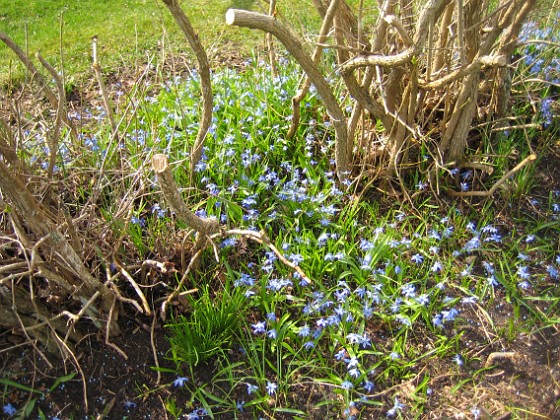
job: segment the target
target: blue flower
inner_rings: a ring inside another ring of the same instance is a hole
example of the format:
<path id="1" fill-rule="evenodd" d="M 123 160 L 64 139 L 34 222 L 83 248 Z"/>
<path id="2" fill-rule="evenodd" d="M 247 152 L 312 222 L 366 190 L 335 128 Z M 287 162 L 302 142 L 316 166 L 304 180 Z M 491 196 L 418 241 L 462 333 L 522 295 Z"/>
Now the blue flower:
<path id="1" fill-rule="evenodd" d="M 222 248 L 234 246 L 237 244 L 237 239 L 234 237 L 229 237 L 222 241 L 222 242 L 220 246 Z"/>
<path id="2" fill-rule="evenodd" d="M 520 266 L 519 268 L 518 266 L 517 274 L 520 278 L 525 280 L 529 278 L 530 277 L 529 268 L 526 266 Z"/>
<path id="3" fill-rule="evenodd" d="M 236 409 L 241 412 L 245 411 L 244 410 L 244 407 L 245 401 L 237 401 L 236 404 Z"/>
<path id="4" fill-rule="evenodd" d="M 314 348 L 315 348 L 316 345 L 314 341 L 306 341 L 303 346 L 306 350 L 310 350 Z"/>
<path id="5" fill-rule="evenodd" d="M 398 399 L 398 398 L 395 397 L 394 401 L 394 405 L 391 409 L 387 411 L 387 416 L 391 418 L 395 417 L 398 413 L 400 411 L 405 407 L 404 404 L 400 403 Z"/>
<path id="6" fill-rule="evenodd" d="M 423 262 L 424 258 L 422 255 L 417 253 L 418 254 L 414 254 L 411 258 L 411 261 L 417 264 L 421 264 Z"/>
<path id="7" fill-rule="evenodd" d="M 173 386 L 178 387 L 182 387 L 187 383 L 189 379 L 186 377 L 176 377 L 178 378 L 173 381 Z"/>
<path id="8" fill-rule="evenodd" d="M 359 365 L 359 360 L 357 359 L 358 358 L 354 356 L 347 360 L 347 369 L 355 368 L 356 367 Z"/>
<path id="9" fill-rule="evenodd" d="M 366 303 L 363 307 L 363 312 L 362 310 L 365 319 L 370 319 L 373 315 L 373 309 L 374 308 L 370 307 L 369 303 Z"/>
<path id="10" fill-rule="evenodd" d="M 436 314 L 432 319 L 432 323 L 433 323 L 435 327 L 443 328 L 442 315 L 443 314 Z"/>
<path id="11" fill-rule="evenodd" d="M 477 302 L 478 298 L 477 296 L 471 296 L 469 297 L 463 297 L 461 300 L 462 303 L 465 304 L 474 304 Z"/>
<path id="12" fill-rule="evenodd" d="M 361 250 L 366 252 L 374 248 L 374 244 L 372 241 L 368 241 L 364 239 L 361 239 L 360 242 L 360 248 Z"/>
<path id="13" fill-rule="evenodd" d="M 292 254 L 287 257 L 290 261 L 296 265 L 299 265 L 304 259 L 302 255 L 298 254 Z"/>
<path id="14" fill-rule="evenodd" d="M 542 119 L 543 117 L 543 125 L 545 128 L 552 124 L 553 118 L 552 103 L 553 105 L 554 100 L 551 98 L 545 98 L 541 103 L 541 110 L 540 108 Z"/>
<path id="15" fill-rule="evenodd" d="M 444 322 L 453 321 L 459 313 L 455 308 L 453 308 L 448 311 L 445 310 L 441 312 L 442 318 L 442 319 Z"/>
<path id="16" fill-rule="evenodd" d="M 302 337 L 306 337 L 309 336 L 310 332 L 310 328 L 306 323 L 305 325 L 301 327 L 298 333 L 298 335 Z"/>
<path id="17" fill-rule="evenodd" d="M 12 404 L 9 403 L 3 406 L 3 412 L 8 416 L 12 416 L 16 414 L 17 410 Z"/>
<path id="18" fill-rule="evenodd" d="M 402 292 L 401 290 L 402 295 L 408 298 L 413 298 L 416 296 L 415 287 L 413 284 L 405 284 L 402 288 Z"/>
<path id="19" fill-rule="evenodd" d="M 363 387 L 366 392 L 370 393 L 373 391 L 374 387 L 374 383 L 368 380 L 365 380 L 363 383 Z"/>
<path id="20" fill-rule="evenodd" d="M 276 392 L 277 388 L 277 384 L 269 381 L 267 381 L 266 389 L 268 394 L 271 395 L 272 395 Z"/>
<path id="21" fill-rule="evenodd" d="M 143 218 L 139 218 L 134 216 L 132 218 L 131 216 L 130 223 L 131 223 L 138 226 L 143 227 L 145 226 L 145 221 Z"/>
<path id="22" fill-rule="evenodd" d="M 334 356 L 337 361 L 340 361 L 344 359 L 346 355 L 346 350 L 343 348 L 339 350 Z"/>
<path id="23" fill-rule="evenodd" d="M 247 390 L 247 394 L 250 395 L 254 393 L 254 392 L 258 390 L 258 386 L 248 383 L 246 383 Z"/>
<path id="24" fill-rule="evenodd" d="M 440 261 L 435 261 L 432 266 L 431 269 L 432 272 L 437 272 L 441 271 L 443 267 Z"/>
<path id="25" fill-rule="evenodd" d="M 428 304 L 430 300 L 430 299 L 428 294 L 423 294 L 421 295 L 420 295 L 415 299 L 417 303 L 424 306 Z"/>
<path id="26" fill-rule="evenodd" d="M 487 284 L 490 286 L 494 287 L 498 285 L 498 283 L 494 275 L 493 274 L 487 277 Z"/>
<path id="27" fill-rule="evenodd" d="M 208 412 L 203 408 L 198 408 L 200 409 L 196 409 L 192 412 L 188 414 L 187 419 L 192 420 L 202 420 L 204 416 L 208 416 Z"/>
<path id="28" fill-rule="evenodd" d="M 343 381 L 340 386 L 344 389 L 349 390 L 353 388 L 353 384 L 349 381 Z"/>
<path id="29" fill-rule="evenodd" d="M 527 280 L 521 281 L 523 282 L 518 283 L 518 285 L 521 289 L 526 290 L 530 288 L 531 286 L 531 285 Z"/>
<path id="30" fill-rule="evenodd" d="M 464 362 L 464 361 L 460 354 L 456 354 L 453 358 L 453 360 L 459 367 L 463 366 Z"/>
<path id="31" fill-rule="evenodd" d="M 260 334 L 265 332 L 266 330 L 266 326 L 265 322 L 258 322 L 254 324 L 250 324 L 253 329 L 253 333 L 256 334 Z"/>

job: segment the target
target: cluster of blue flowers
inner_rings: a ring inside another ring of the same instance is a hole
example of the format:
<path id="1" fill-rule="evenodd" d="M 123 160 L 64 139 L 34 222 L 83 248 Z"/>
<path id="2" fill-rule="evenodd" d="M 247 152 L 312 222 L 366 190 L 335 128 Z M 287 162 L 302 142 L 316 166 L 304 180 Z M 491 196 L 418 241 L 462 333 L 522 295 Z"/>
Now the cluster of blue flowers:
<path id="1" fill-rule="evenodd" d="M 556 91 L 555 97 L 545 96 L 540 103 L 540 112 L 544 127 L 550 126 L 558 113 L 558 108 L 553 108 L 558 99 L 558 88 L 560 85 L 560 46 L 560 31 L 557 25 L 552 25 L 545 27 L 540 26 L 536 21 L 529 21 L 524 24 L 520 33 L 519 40 L 522 45 L 521 53 L 523 56 L 524 64 L 528 70 L 533 79 L 544 85 L 543 91 L 549 94 L 554 90 Z M 556 16 L 556 20 L 560 19 L 560 12 Z M 549 88 L 555 85 L 555 89 Z"/>
<path id="2" fill-rule="evenodd" d="M 288 127 L 271 123 L 265 103 L 238 73 L 225 70 L 212 75 L 216 87 L 215 118 L 202 158 L 196 168 L 197 184 L 205 201 L 196 213 L 201 217 L 214 217 L 224 223 L 256 230 L 264 229 L 291 263 L 301 267 L 314 280 L 311 284 L 283 264 L 275 253 L 265 249 L 236 272 L 232 270 L 234 287 L 242 290 L 256 318 L 248 323 L 246 333 L 267 352 L 279 347 L 288 336 L 290 348 L 300 357 L 310 358 L 319 355 L 332 363 L 328 370 L 331 384 L 345 395 L 349 419 L 358 406 L 369 403 L 368 397 L 390 369 L 398 364 L 410 362 L 411 355 L 396 339 L 417 324 L 440 335 L 455 336 L 454 327 L 470 306 L 485 302 L 495 289 L 516 288 L 519 293 L 530 293 L 542 281 L 558 281 L 560 257 L 544 262 L 542 255 L 532 252 L 532 246 L 541 239 L 530 233 L 519 239 L 497 223 L 470 222 L 464 226 L 454 222 L 466 218 L 457 212 L 418 223 L 413 215 L 395 211 L 390 221 L 377 221 L 361 227 L 355 214 L 349 215 L 350 198 L 336 182 L 331 160 L 333 145 L 328 133 L 320 133 L 312 123 L 306 132 L 304 145 L 290 145 L 281 136 Z M 256 399 L 277 397 L 280 389 L 290 388 L 279 375 L 266 369 L 238 382 L 247 396 Z M 190 111 L 181 116 L 168 110 L 158 136 L 174 141 L 177 124 L 184 128 L 187 137 L 196 133 L 196 115 Z M 486 259 L 485 251 L 505 247 L 517 250 L 519 255 L 515 266 L 508 272 Z M 178 82 L 159 103 L 173 110 L 178 101 L 187 99 L 197 91 L 198 85 Z M 274 97 L 282 98 L 290 79 L 280 78 L 276 82 L 263 78 L 256 81 L 264 95 L 275 89 Z M 388 417 L 396 417 L 406 407 L 394 397 L 386 407 Z M 225 255 L 240 244 L 240 237 L 226 237 L 219 245 Z M 457 172 L 463 190 L 468 190 L 473 180 L 473 171 Z M 170 213 L 158 204 L 151 209 L 153 218 L 165 219 Z M 556 220 L 560 214 L 558 193 L 547 210 Z M 138 127 L 133 135 L 136 144 L 144 141 L 145 127 Z M 146 220 L 136 214 L 130 222 L 142 228 Z M 179 377 L 172 383 L 177 387 L 186 386 L 187 378 Z M 238 411 L 246 409 L 246 401 L 236 401 Z M 462 366 L 465 360 L 458 354 L 453 361 Z M 421 180 L 417 186 L 420 191 L 429 186 Z M 487 292 L 481 293 L 477 287 L 481 282 Z M 243 127 L 236 132 L 231 126 Z"/>

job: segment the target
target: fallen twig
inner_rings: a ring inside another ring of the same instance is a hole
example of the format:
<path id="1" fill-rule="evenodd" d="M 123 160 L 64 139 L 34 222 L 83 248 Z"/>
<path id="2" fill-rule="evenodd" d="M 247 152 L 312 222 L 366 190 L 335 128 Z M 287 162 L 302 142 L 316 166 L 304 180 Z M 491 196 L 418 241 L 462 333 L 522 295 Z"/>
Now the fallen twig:
<path id="1" fill-rule="evenodd" d="M 448 191 L 451 196 L 465 197 L 478 196 L 492 196 L 496 191 L 504 182 L 529 163 L 534 161 L 538 158 L 536 154 L 531 154 L 524 159 L 517 165 L 513 169 L 509 171 L 504 175 L 487 191 L 475 191 L 457 192 L 452 190 Z"/>
<path id="2" fill-rule="evenodd" d="M 286 265 L 291 268 L 299 274 L 303 280 L 310 284 L 312 283 L 312 281 L 299 266 L 295 264 L 290 261 L 272 244 L 270 240 L 267 236 L 264 231 L 257 232 L 251 230 L 233 229 L 225 231 L 220 234 L 216 234 L 210 237 L 213 238 L 220 236 L 238 235 L 246 237 L 266 246 L 278 257 L 280 261 Z"/>
<path id="3" fill-rule="evenodd" d="M 172 300 L 180 293 L 179 291 L 186 281 L 189 274 L 196 263 L 196 262 L 202 253 L 203 249 L 200 249 L 193 255 L 179 283 L 175 289 L 168 297 L 163 303 L 161 309 L 161 314 L 162 320 L 166 320 L 166 311 L 167 307 Z M 192 292 L 196 291 L 198 289 L 193 289 Z"/>

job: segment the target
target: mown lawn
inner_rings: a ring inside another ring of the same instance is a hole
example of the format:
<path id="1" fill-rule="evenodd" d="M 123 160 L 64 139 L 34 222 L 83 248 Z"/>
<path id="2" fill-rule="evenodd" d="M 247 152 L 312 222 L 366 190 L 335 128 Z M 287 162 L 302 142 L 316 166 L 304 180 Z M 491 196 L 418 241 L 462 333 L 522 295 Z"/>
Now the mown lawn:
<path id="1" fill-rule="evenodd" d="M 163 3 L 155 0 L 119 0 L 115 1 L 95 0 L 78 0 L 69 2 L 52 0 L 34 0 L 25 2 L 5 0 L 0 8 L 0 31 L 4 32 L 33 57 L 38 51 L 60 71 L 64 71 L 67 82 L 84 79 L 91 65 L 91 38 L 97 34 L 99 45 L 99 60 L 106 70 L 134 67 L 145 63 L 155 56 L 161 57 L 165 53 L 175 53 L 189 51 L 186 42 Z M 198 32 L 203 43 L 210 51 L 219 48 L 227 57 L 227 49 L 249 55 L 253 48 L 263 44 L 263 36 L 253 31 L 230 28 L 225 23 L 225 13 L 229 7 L 266 11 L 262 2 L 250 0 L 217 1 L 195 0 L 184 2 L 185 10 Z M 23 80 L 25 72 L 13 54 L 4 44 L 0 44 L 0 84 L 15 83 Z M 280 4 L 277 9 L 288 17 L 298 15 L 299 8 L 310 11 L 312 7 L 310 1 L 298 2 L 291 0 Z M 296 19 L 303 27 L 315 27 L 318 21 L 314 13 L 304 13 Z"/>

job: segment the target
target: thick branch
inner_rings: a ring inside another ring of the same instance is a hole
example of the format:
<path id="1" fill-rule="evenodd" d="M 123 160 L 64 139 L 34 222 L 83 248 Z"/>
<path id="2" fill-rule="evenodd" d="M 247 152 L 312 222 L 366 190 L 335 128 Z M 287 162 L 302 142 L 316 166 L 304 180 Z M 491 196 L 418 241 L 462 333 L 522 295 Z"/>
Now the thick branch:
<path id="1" fill-rule="evenodd" d="M 499 56 L 484 56 L 479 58 L 475 58 L 472 63 L 460 68 L 445 76 L 428 83 L 419 81 L 419 87 L 427 89 L 435 89 L 440 88 L 472 73 L 480 70 L 485 67 L 498 67 L 507 65 L 506 57 L 502 55 Z"/>
<path id="2" fill-rule="evenodd" d="M 43 249 L 50 252 L 62 269 L 69 270 L 73 275 L 63 277 L 71 285 L 77 298 L 88 300 L 96 291 L 100 291 L 103 301 L 104 309 L 108 309 L 112 294 L 108 287 L 92 276 L 83 263 L 80 257 L 72 247 L 42 206 L 29 191 L 21 180 L 0 160 L 0 189 L 13 206 L 16 213 L 25 217 L 26 224 L 37 237 L 41 238 Z"/>
<path id="3" fill-rule="evenodd" d="M 335 14 L 340 0 L 332 0 L 324 18 L 319 34 L 316 47 L 312 57 L 312 60 L 315 65 L 318 65 L 322 54 L 323 48 L 322 44 L 324 43 L 332 26 Z M 292 99 L 292 114 L 291 125 L 285 138 L 290 139 L 294 136 L 300 121 L 300 106 L 301 102 L 308 93 L 311 83 L 309 77 L 306 77 L 305 81 L 300 86 L 296 95 Z"/>
<path id="4" fill-rule="evenodd" d="M 211 83 L 210 69 L 206 53 L 197 35 L 188 18 L 183 11 L 176 0 L 162 0 L 171 12 L 175 20 L 183 32 L 195 54 L 198 62 L 202 89 L 202 117 L 199 130 L 192 151 L 190 159 L 191 169 L 191 175 L 194 171 L 195 165 L 198 163 L 202 155 L 204 141 L 211 124 L 213 103 L 213 97 Z"/>
<path id="5" fill-rule="evenodd" d="M 391 56 L 381 55 L 358 56 L 346 62 L 342 67 L 342 71 L 347 73 L 361 67 L 371 66 L 394 67 L 402 65 L 408 62 L 415 56 L 419 54 L 422 50 L 428 34 L 429 23 L 434 21 L 441 12 L 443 6 L 449 2 L 449 0 L 430 0 L 422 10 L 417 22 L 415 35 L 413 39 L 413 45 L 400 53 Z"/>
<path id="6" fill-rule="evenodd" d="M 158 154 L 153 157 L 152 163 L 153 168 L 157 175 L 159 183 L 164 196 L 168 203 L 177 214 L 180 220 L 187 224 L 190 228 L 204 235 L 215 232 L 219 229 L 219 224 L 216 220 L 210 219 L 202 219 L 189 210 L 183 200 L 175 182 L 168 164 L 167 156 L 162 154 Z"/>
<path id="7" fill-rule="evenodd" d="M 0 40 L 13 51 L 31 74 L 31 78 L 36 80 L 44 93 L 45 96 L 53 108 L 58 108 L 58 100 L 48 85 L 44 77 L 37 69 L 29 58 L 18 45 L 13 42 L 6 34 L 0 31 Z M 70 127 L 73 135 L 76 135 L 74 127 L 65 113 L 62 117 L 63 121 Z"/>
<path id="8" fill-rule="evenodd" d="M 325 80 L 311 59 L 305 52 L 297 36 L 284 25 L 274 18 L 266 15 L 243 10 L 229 9 L 226 14 L 226 20 L 227 24 L 261 30 L 268 33 L 272 33 L 286 48 L 294 57 L 304 70 L 311 81 L 315 85 L 318 94 L 321 98 L 332 121 L 335 131 L 336 136 L 335 151 L 335 157 L 337 165 L 337 176 L 342 180 L 346 179 L 349 166 L 349 157 L 347 151 L 347 129 L 345 117 L 329 85 Z"/>

